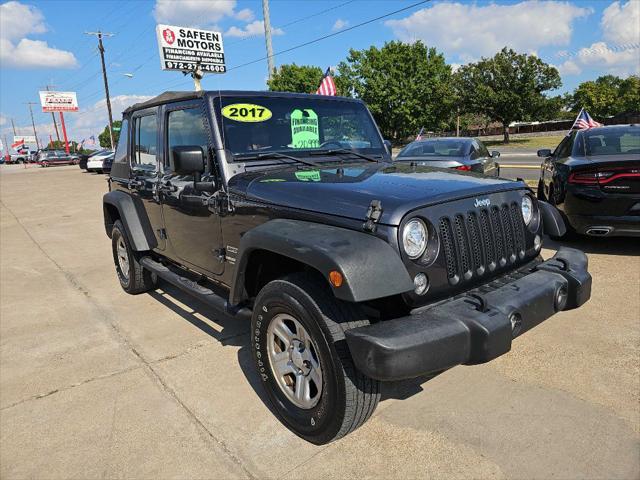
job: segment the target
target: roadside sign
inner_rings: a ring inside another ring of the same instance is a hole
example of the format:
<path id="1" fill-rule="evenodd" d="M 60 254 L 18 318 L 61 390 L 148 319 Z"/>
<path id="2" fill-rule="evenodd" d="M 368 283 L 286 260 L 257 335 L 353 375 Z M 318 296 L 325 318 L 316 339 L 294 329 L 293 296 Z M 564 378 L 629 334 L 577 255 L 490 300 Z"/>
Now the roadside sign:
<path id="1" fill-rule="evenodd" d="M 63 92 L 41 91 L 39 92 L 42 108 L 42 112 L 74 112 L 78 111 L 78 104 L 76 94 L 76 92 Z"/>
<path id="2" fill-rule="evenodd" d="M 121 129 L 121 127 L 113 127 L 113 129 L 111 130 L 116 131 L 120 131 Z"/>
<path id="3" fill-rule="evenodd" d="M 13 137 L 13 142 L 16 143 L 22 143 L 35 144 L 36 142 L 35 136 L 31 135 L 17 135 Z"/>
<path id="4" fill-rule="evenodd" d="M 226 69 L 223 46 L 222 34 L 218 32 L 175 26 L 158 24 L 156 28 L 157 38 L 162 70 L 195 71 L 199 65 L 203 73 L 224 73 Z"/>

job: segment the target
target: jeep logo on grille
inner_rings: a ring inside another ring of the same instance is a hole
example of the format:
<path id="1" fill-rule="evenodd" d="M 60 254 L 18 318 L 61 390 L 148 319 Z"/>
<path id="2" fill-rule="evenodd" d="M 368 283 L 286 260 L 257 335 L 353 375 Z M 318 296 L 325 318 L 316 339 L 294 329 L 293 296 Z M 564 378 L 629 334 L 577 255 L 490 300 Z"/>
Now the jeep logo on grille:
<path id="1" fill-rule="evenodd" d="M 474 205 L 476 208 L 483 207 L 488 207 L 491 203 L 491 202 L 489 198 L 481 199 L 476 198 L 475 201 Z"/>

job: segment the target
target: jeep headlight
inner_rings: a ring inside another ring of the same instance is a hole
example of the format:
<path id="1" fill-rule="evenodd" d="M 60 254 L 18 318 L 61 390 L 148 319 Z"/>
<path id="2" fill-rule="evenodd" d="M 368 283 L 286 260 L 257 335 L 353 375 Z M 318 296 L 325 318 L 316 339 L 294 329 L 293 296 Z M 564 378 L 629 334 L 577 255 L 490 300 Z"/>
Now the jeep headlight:
<path id="1" fill-rule="evenodd" d="M 427 245 L 428 235 L 426 226 L 422 220 L 415 218 L 406 223 L 402 232 L 402 243 L 404 251 L 411 259 L 415 259 L 421 256 L 424 252 Z"/>
<path id="2" fill-rule="evenodd" d="M 528 195 L 524 195 L 522 199 L 521 206 L 522 215 L 525 223 L 528 226 L 531 222 L 534 216 L 534 210 L 533 203 L 531 199 Z"/>

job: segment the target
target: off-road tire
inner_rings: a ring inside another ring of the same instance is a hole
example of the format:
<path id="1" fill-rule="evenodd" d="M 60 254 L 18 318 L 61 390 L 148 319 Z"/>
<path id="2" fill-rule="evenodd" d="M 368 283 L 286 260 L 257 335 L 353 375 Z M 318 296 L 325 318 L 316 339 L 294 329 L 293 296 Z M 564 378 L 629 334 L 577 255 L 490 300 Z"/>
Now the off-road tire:
<path id="1" fill-rule="evenodd" d="M 325 444 L 341 438 L 361 426 L 372 414 L 381 398 L 379 382 L 366 376 L 356 369 L 346 342 L 344 332 L 350 329 L 368 325 L 369 321 L 357 305 L 336 299 L 322 278 L 304 273 L 296 273 L 268 283 L 259 293 L 256 299 L 252 316 L 251 343 L 253 356 L 261 381 L 275 412 L 285 426 L 302 438 L 315 444 Z M 301 409 L 289 400 L 273 377 L 267 347 L 267 331 L 272 318 L 283 313 L 293 316 L 303 325 L 317 346 L 322 372 L 322 391 L 317 405 L 309 409 Z"/>
<path id="2" fill-rule="evenodd" d="M 155 287 L 154 277 L 149 271 L 145 270 L 139 262 L 139 255 L 131 249 L 130 243 L 123 226 L 120 220 L 115 220 L 112 231 L 112 251 L 117 275 L 123 290 L 130 294 L 137 294 L 149 291 Z M 126 247 L 126 253 L 128 257 L 128 272 L 123 272 L 118 256 L 118 245 L 121 239 Z"/>

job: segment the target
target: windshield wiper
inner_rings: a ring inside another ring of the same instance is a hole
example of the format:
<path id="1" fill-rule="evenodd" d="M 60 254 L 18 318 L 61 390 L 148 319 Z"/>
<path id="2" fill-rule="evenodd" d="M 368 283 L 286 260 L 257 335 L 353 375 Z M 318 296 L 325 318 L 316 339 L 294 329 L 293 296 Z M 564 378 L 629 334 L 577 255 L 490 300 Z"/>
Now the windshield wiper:
<path id="1" fill-rule="evenodd" d="M 293 161 L 315 167 L 322 168 L 322 166 L 315 162 L 301 158 L 277 152 L 264 152 L 266 153 L 261 153 L 243 156 L 240 158 L 245 159 L 259 159 L 257 160 L 266 159 L 288 159 Z"/>
<path id="2" fill-rule="evenodd" d="M 350 149 L 342 148 L 337 149 L 317 150 L 309 153 L 312 155 L 328 155 L 347 154 L 351 154 L 368 161 L 378 163 L 379 160 L 367 155 L 362 154 Z"/>

